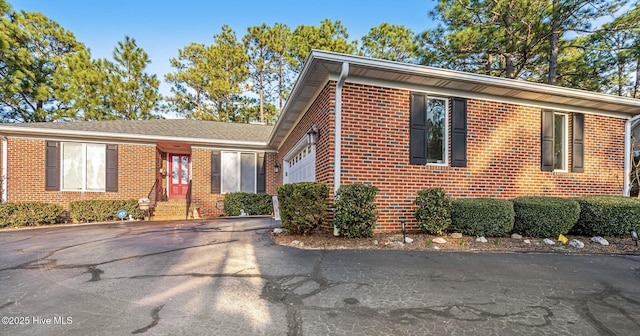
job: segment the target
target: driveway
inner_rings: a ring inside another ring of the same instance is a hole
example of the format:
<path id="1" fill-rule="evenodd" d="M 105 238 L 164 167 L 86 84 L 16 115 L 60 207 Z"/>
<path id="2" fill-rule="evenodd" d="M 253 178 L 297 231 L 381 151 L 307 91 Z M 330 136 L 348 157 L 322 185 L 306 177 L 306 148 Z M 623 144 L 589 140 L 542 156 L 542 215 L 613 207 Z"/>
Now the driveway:
<path id="1" fill-rule="evenodd" d="M 223 219 L 181 222 L 132 222 L 0 232 L 0 335 L 390 335 L 633 335 L 640 331 L 640 257 L 595 255 L 461 253 L 396 251 L 302 250 L 274 245 L 267 232 L 278 223 L 263 219 Z"/>

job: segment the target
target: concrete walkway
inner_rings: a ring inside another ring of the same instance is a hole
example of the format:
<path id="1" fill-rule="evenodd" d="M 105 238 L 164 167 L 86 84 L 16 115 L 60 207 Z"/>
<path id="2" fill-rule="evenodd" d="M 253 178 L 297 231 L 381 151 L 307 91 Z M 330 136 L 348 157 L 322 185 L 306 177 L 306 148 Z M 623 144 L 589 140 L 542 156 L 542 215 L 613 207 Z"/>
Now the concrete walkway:
<path id="1" fill-rule="evenodd" d="M 595 255 L 458 253 L 395 251 L 340 251 L 302 250 L 274 245 L 267 232 L 278 224 L 269 218 L 165 222 L 129 222 L 0 232 L 0 335 L 380 335 L 634 335 L 640 330 L 640 257 Z"/>

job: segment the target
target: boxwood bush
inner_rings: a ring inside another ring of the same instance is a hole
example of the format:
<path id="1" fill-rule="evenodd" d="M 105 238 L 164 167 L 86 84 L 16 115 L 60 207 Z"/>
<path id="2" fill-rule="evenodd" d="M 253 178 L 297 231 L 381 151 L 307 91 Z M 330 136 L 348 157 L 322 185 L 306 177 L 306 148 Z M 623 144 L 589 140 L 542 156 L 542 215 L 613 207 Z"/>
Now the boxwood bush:
<path id="1" fill-rule="evenodd" d="M 278 200 L 280 208 L 283 229 L 288 233 L 301 234 L 306 234 L 320 226 L 327 215 L 329 190 L 328 186 L 322 183 L 312 182 L 301 182 L 282 185 L 278 189 Z"/>
<path id="2" fill-rule="evenodd" d="M 71 202 L 69 206 L 69 214 L 74 221 L 81 222 L 107 221 L 117 219 L 117 211 L 123 209 L 135 219 L 144 219 L 144 212 L 138 208 L 138 200 L 84 200 Z"/>
<path id="3" fill-rule="evenodd" d="M 339 229 L 341 234 L 348 238 L 363 237 L 372 237 L 378 214 L 376 209 L 375 198 L 379 190 L 376 186 L 364 184 L 351 184 L 349 185 L 342 185 L 338 190 L 336 200 L 334 204 L 335 215 L 334 220 L 334 225 Z"/>
<path id="4" fill-rule="evenodd" d="M 575 233 L 591 235 L 624 237 L 629 235 L 631 229 L 635 227 L 640 229 L 640 202 L 639 200 L 621 196 L 590 196 L 586 197 L 573 198 L 580 204 L 580 217 L 577 224 L 574 228 Z"/>
<path id="5" fill-rule="evenodd" d="M 456 231 L 466 235 L 497 237 L 503 236 L 510 232 L 513 228 L 515 215 L 513 204 L 509 201 L 492 198 L 465 198 L 452 201 L 451 206 L 451 224 L 449 228 L 450 231 Z"/>
<path id="6" fill-rule="evenodd" d="M 238 216 L 241 214 L 241 210 L 250 215 L 270 215 L 273 211 L 272 195 L 266 194 L 241 192 L 225 193 L 224 204 L 224 211 L 227 216 Z"/>
<path id="7" fill-rule="evenodd" d="M 513 231 L 522 235 L 541 238 L 552 237 L 556 237 L 561 234 L 565 234 L 569 232 L 577 222 L 580 215 L 580 206 L 575 200 L 555 197 L 549 197 L 536 196 L 532 197 L 520 197 L 513 200 L 515 219 Z"/>
<path id="8" fill-rule="evenodd" d="M 21 202 L 19 203 L 10 203 L 0 204 L 0 227 L 9 226 L 21 226 L 47 224 L 52 224 L 56 223 L 62 212 L 62 208 L 59 205 L 41 202 Z"/>
<path id="9" fill-rule="evenodd" d="M 414 201 L 414 203 L 417 207 L 414 214 L 418 222 L 417 225 L 431 234 L 440 234 L 448 228 L 451 222 L 450 210 L 451 206 L 451 201 L 442 188 L 430 188 L 428 189 L 418 191 L 418 195 Z"/>

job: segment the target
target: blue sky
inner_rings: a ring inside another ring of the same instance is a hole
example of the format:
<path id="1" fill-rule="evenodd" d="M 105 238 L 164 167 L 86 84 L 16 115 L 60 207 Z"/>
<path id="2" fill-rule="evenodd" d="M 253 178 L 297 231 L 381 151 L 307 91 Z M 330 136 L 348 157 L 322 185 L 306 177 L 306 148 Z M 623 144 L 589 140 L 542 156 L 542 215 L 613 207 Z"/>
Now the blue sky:
<path id="1" fill-rule="evenodd" d="M 220 28 L 224 23 L 231 26 L 240 40 L 248 27 L 265 23 L 271 25 L 277 22 L 284 23 L 293 29 L 300 24 L 318 25 L 322 19 L 340 20 L 348 30 L 351 39 L 358 39 L 380 23 L 403 24 L 417 33 L 436 26 L 427 15 L 436 3 L 434 0 L 356 0 L 276 0 L 272 1 L 258 0 L 223 1 L 189 0 L 175 1 L 155 0 L 58 0 L 54 1 L 40 0 L 7 0 L 15 10 L 40 12 L 75 34 L 76 38 L 90 48 L 94 58 L 112 58 L 111 54 L 118 41 L 123 40 L 125 35 L 135 38 L 139 46 L 145 49 L 153 62 L 146 69 L 164 81 L 164 74 L 173 70 L 169 65 L 169 58 L 177 56 L 177 51 L 193 42 L 211 44 L 213 35 L 220 33 Z M 160 91 L 166 95 L 169 91 L 169 87 L 162 83 Z"/>

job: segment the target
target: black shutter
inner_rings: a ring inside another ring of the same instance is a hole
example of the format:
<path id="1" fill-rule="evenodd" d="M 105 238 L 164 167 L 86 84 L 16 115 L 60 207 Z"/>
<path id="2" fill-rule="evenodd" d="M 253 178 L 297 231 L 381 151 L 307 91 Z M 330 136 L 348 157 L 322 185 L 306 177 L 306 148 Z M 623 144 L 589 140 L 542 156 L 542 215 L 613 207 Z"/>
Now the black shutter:
<path id="1" fill-rule="evenodd" d="M 45 183 L 45 190 L 56 191 L 60 190 L 60 143 L 56 141 L 46 141 L 46 154 Z"/>
<path id="2" fill-rule="evenodd" d="M 451 131 L 451 166 L 463 167 L 467 167 L 467 100 L 463 98 L 452 98 L 452 114 L 451 118 L 452 122 Z"/>
<path id="3" fill-rule="evenodd" d="M 573 116 L 572 149 L 572 171 L 578 173 L 584 172 L 584 115 L 582 114 L 574 113 Z"/>
<path id="4" fill-rule="evenodd" d="M 265 153 L 258 153 L 257 164 L 257 193 L 266 193 L 266 157 Z"/>
<path id="5" fill-rule="evenodd" d="M 118 145 L 114 144 L 106 144 L 106 183 L 105 190 L 108 192 L 118 192 Z"/>
<path id="6" fill-rule="evenodd" d="M 221 151 L 212 151 L 211 158 L 211 193 L 216 194 L 221 194 L 221 173 L 220 175 L 221 167 Z"/>
<path id="7" fill-rule="evenodd" d="M 543 110 L 541 114 L 541 171 L 554 171 L 554 115 L 553 111 Z"/>
<path id="8" fill-rule="evenodd" d="M 411 94 L 410 109 L 410 164 L 426 164 L 427 160 L 426 145 L 426 134 L 427 130 L 426 115 L 426 96 L 419 94 Z"/>

